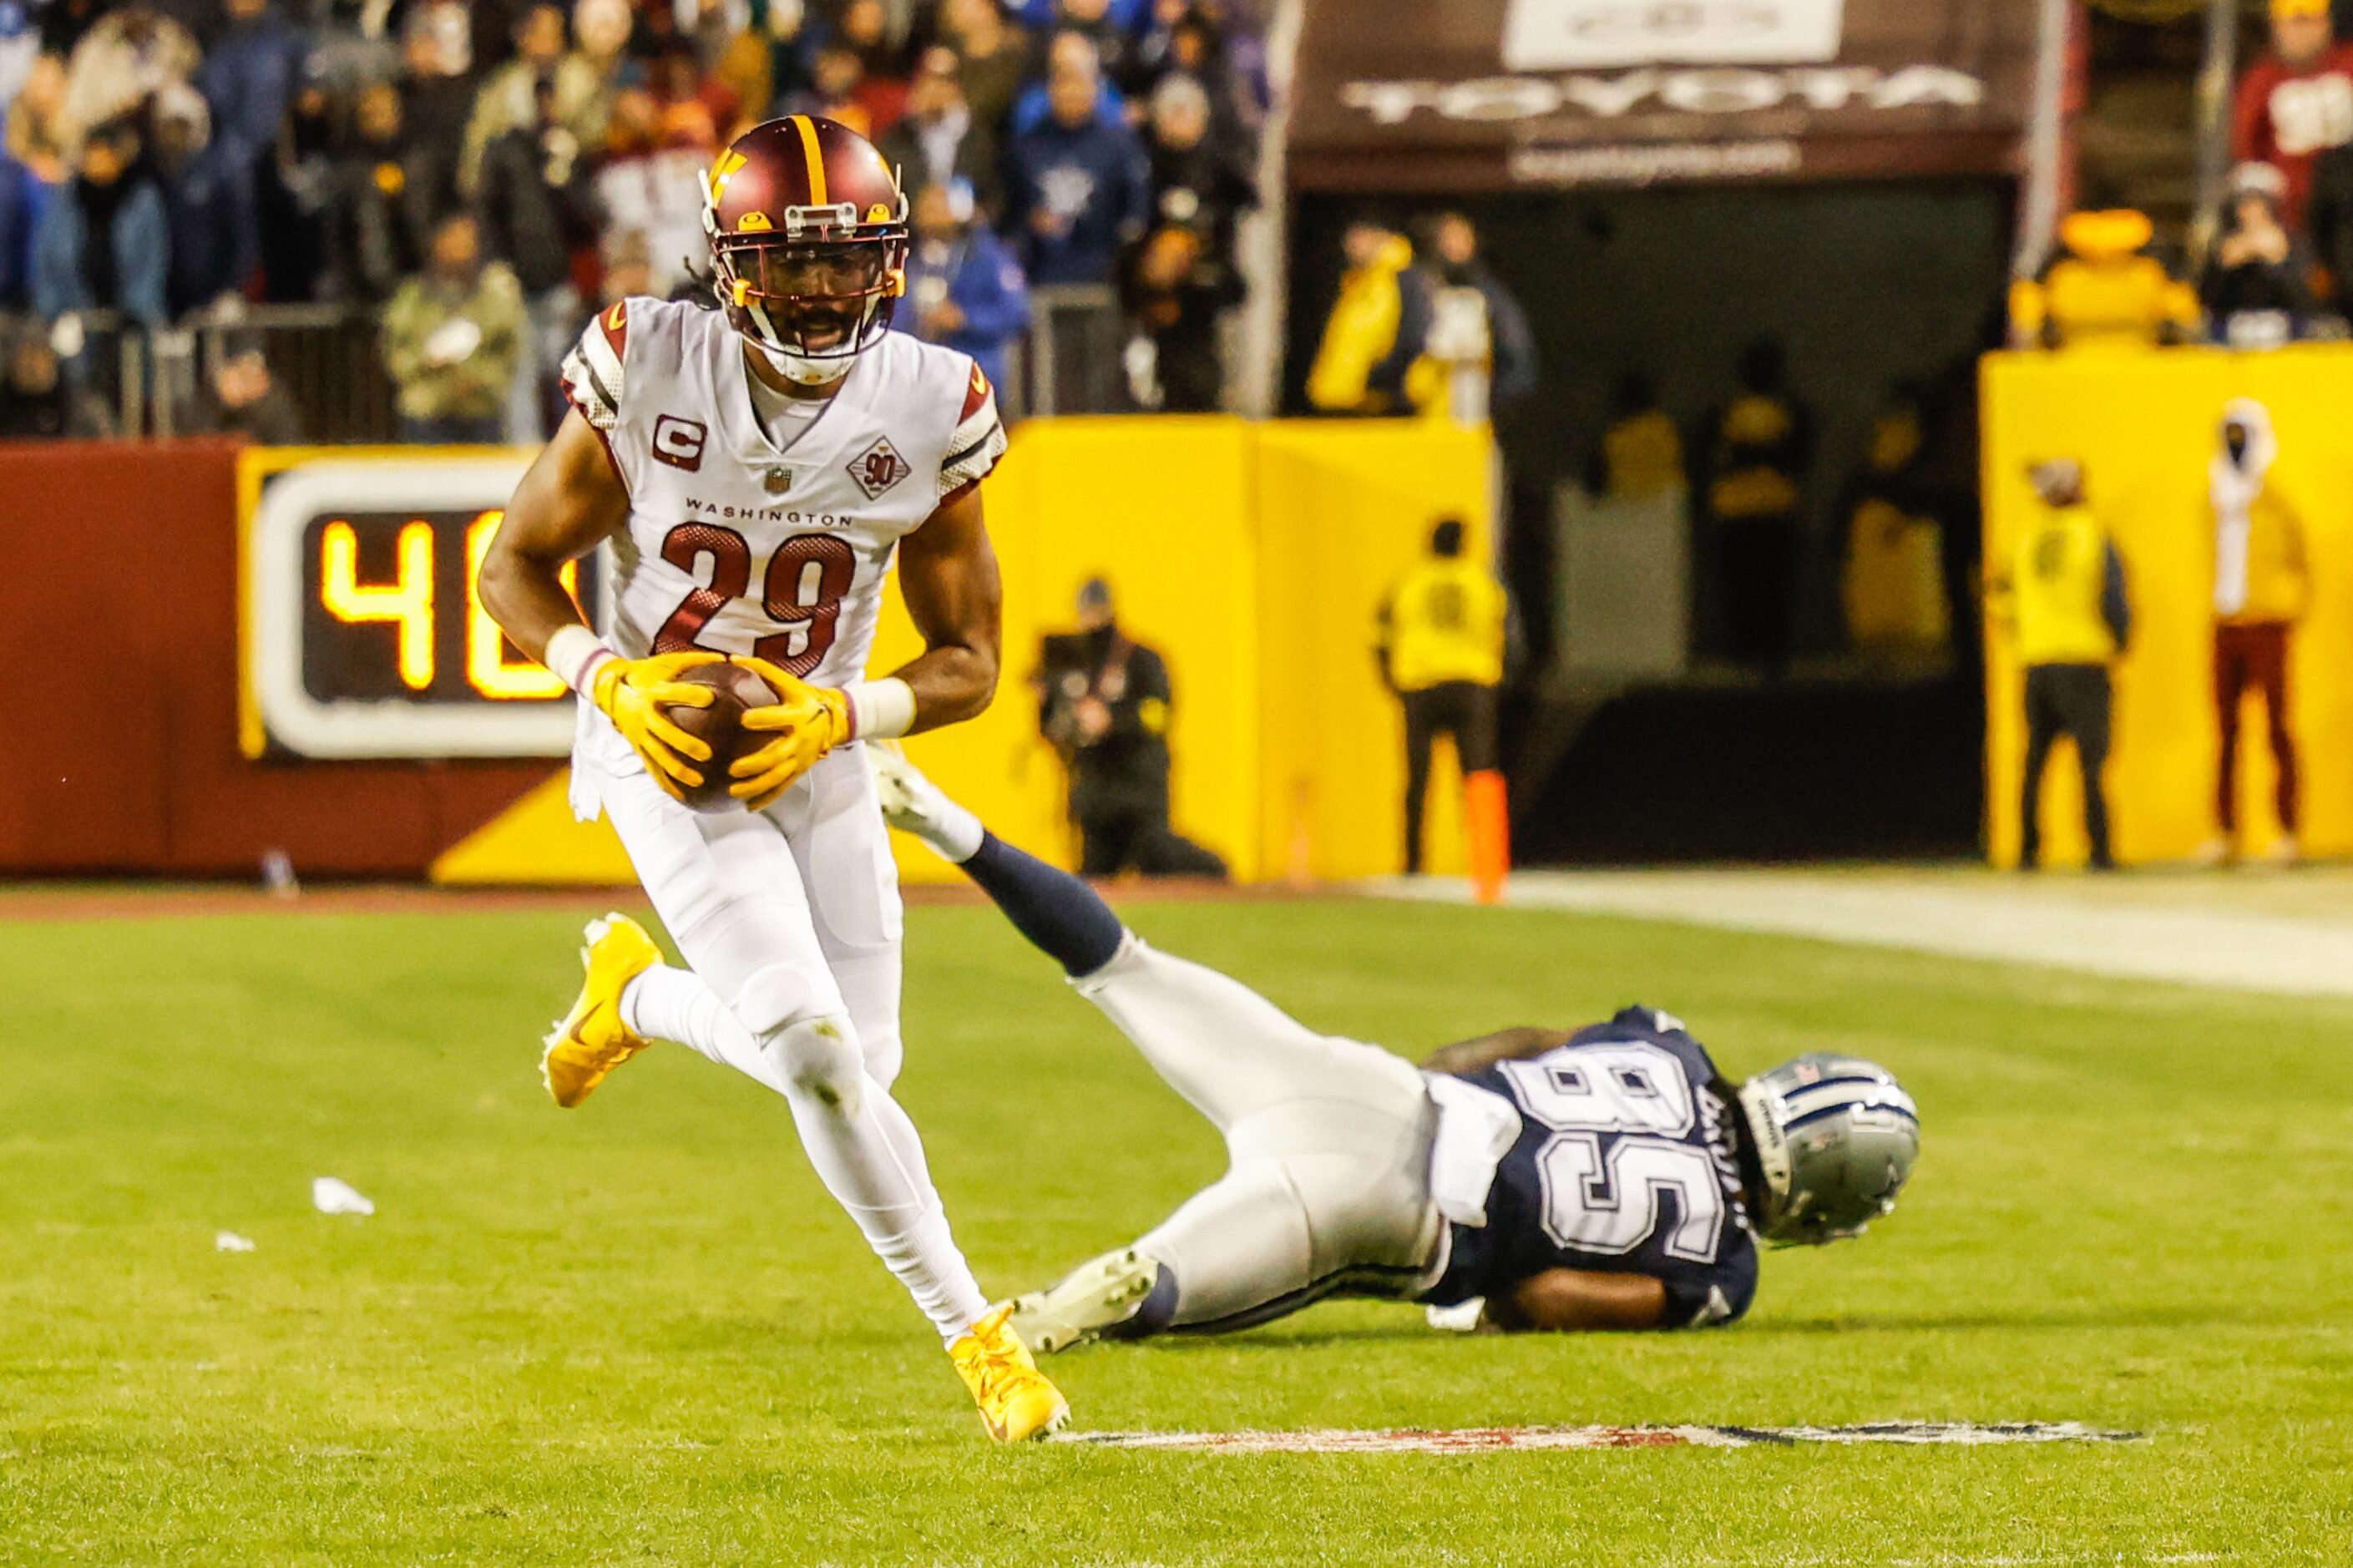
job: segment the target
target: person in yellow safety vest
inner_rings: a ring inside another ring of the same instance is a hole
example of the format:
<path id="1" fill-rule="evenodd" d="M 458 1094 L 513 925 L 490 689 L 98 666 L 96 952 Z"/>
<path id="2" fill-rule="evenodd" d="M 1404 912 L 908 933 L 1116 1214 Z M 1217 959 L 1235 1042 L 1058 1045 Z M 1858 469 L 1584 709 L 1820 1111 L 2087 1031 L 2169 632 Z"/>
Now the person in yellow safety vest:
<path id="1" fill-rule="evenodd" d="M 2073 739 L 2083 778 L 2085 826 L 2094 869 L 2112 869 L 2115 864 L 2103 773 L 2110 746 L 2113 698 L 2111 667 L 2128 640 L 2131 611 L 2124 563 L 2116 548 L 2086 503 L 2083 468 L 2074 458 L 2060 458 L 2038 463 L 2029 474 L 2042 508 L 2021 534 L 1989 589 L 1997 614 L 2014 631 L 2018 657 L 2023 667 L 2027 747 L 2021 793 L 2021 868 L 2040 864 L 2039 796 L 2042 774 L 2053 744 L 2062 735 Z"/>
<path id="2" fill-rule="evenodd" d="M 1495 901 L 1508 864 L 1507 805 L 1495 742 L 1496 694 L 1503 679 L 1510 614 L 1507 594 L 1487 568 L 1464 555 L 1465 529 L 1459 518 L 1440 520 L 1432 530 L 1429 555 L 1402 577 L 1380 609 L 1378 652 L 1383 680 L 1398 697 L 1404 710 L 1408 772 L 1404 806 L 1407 874 L 1421 869 L 1424 810 L 1432 748 L 1440 733 L 1451 736 L 1464 779 L 1472 877 L 1481 902 Z"/>
<path id="3" fill-rule="evenodd" d="M 1368 220 L 1350 225 L 1342 240 L 1347 266 L 1307 380 L 1306 394 L 1310 405 L 1323 412 L 1364 415 L 1410 414 L 1413 410 L 1406 390 L 1407 373 L 1421 353 L 1430 325 L 1430 305 L 1423 282 L 1410 274 L 1415 254 L 1405 237 Z"/>
<path id="4" fill-rule="evenodd" d="M 2021 346 L 2047 345 L 2063 349 L 2138 347 L 2196 335 L 2201 311 L 2194 289 L 2172 279 L 2159 260 L 2141 253 L 2154 234 L 2149 218 L 2137 211 L 2120 209 L 2071 213 L 2060 225 L 2060 238 L 2070 255 L 2051 267 L 2042 280 L 2022 280 L 2013 285 L 2009 298 L 2013 342 Z"/>
<path id="5" fill-rule="evenodd" d="M 2270 852 L 2274 862 L 2292 865 L 2298 858 L 2299 762 L 2289 721 L 2287 679 L 2291 631 L 2309 605 L 2310 582 L 2302 522 L 2269 473 L 2278 451 L 2269 410 L 2256 400 L 2240 398 L 2225 405 L 2221 444 L 2210 468 L 2210 497 L 2214 517 L 2213 682 L 2221 742 L 2215 793 L 2219 835 L 2200 849 L 2198 858 L 2206 864 L 2222 864 L 2238 853 L 2237 764 L 2240 709 L 2251 688 L 2263 696 L 2275 771 L 2275 805 L 2283 835 Z"/>

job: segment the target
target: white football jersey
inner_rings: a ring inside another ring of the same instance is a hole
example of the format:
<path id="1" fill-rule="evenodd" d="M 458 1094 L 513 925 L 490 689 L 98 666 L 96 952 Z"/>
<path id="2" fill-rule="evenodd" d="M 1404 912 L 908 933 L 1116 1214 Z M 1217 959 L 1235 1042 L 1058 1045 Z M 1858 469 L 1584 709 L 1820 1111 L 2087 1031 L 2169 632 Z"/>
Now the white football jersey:
<path id="1" fill-rule="evenodd" d="M 992 469 L 1008 445 L 988 382 L 969 356 L 893 331 L 859 356 L 839 388 L 813 420 L 798 421 L 780 449 L 756 416 L 742 340 L 718 310 L 635 297 L 610 307 L 589 325 L 562 369 L 568 396 L 601 437 L 631 502 L 626 537 L 615 540 L 611 644 L 625 657 L 699 648 L 758 655 L 820 686 L 840 686 L 864 677 L 883 588 L 898 541 Z"/>

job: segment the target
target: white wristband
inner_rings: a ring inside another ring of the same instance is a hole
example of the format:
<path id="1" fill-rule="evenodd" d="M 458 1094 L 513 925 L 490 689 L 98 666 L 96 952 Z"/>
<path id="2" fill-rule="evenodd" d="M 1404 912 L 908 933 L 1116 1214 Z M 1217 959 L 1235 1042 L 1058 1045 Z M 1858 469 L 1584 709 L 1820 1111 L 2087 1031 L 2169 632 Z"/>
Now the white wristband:
<path id="1" fill-rule="evenodd" d="M 559 628 L 547 641 L 541 662 L 576 693 L 586 696 L 586 679 L 603 658 L 618 657 L 593 630 L 585 625 L 570 624 Z"/>
<path id="2" fill-rule="evenodd" d="M 894 677 L 853 683 L 843 689 L 849 706 L 853 738 L 884 739 L 903 736 L 911 730 L 916 716 L 916 700 L 910 685 L 902 679 Z"/>

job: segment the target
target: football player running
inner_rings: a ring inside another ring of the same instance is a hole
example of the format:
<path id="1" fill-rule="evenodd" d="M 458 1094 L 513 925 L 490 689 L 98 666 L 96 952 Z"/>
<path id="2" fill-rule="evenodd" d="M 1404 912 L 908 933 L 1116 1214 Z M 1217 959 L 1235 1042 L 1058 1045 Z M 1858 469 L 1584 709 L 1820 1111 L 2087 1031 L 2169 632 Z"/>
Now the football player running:
<path id="1" fill-rule="evenodd" d="M 1131 933 L 1086 884 L 999 841 L 897 754 L 874 753 L 884 812 L 966 873 L 1225 1137 L 1230 1168 L 1146 1236 L 1014 1302 L 1014 1323 L 1037 1350 L 1055 1351 L 1092 1339 L 1241 1330 L 1331 1296 L 1361 1296 L 1458 1307 L 1496 1330 L 1647 1330 L 1727 1323 L 1748 1309 L 1757 1276 L 1757 1241 L 1813 1245 L 1854 1236 L 1892 1206 L 1918 1154 L 1914 1102 L 1885 1069 L 1857 1058 L 1811 1053 L 1738 1085 L 1725 1079 L 1680 1021 L 1643 1006 L 1579 1030 L 1514 1028 L 1440 1048 L 1418 1070 L 1388 1050 L 1311 1031 L 1233 979 L 1154 949 Z"/>
<path id="2" fill-rule="evenodd" d="M 543 1073 L 558 1104 L 575 1107 L 654 1035 L 686 1040 L 783 1093 L 818 1173 L 941 1333 L 994 1438 L 1017 1441 L 1050 1432 L 1068 1413 L 1000 1310 L 992 1311 L 952 1237 L 914 1126 L 890 1093 L 899 1066 L 902 906 L 860 742 L 969 720 L 990 703 L 999 673 L 1000 589 L 978 487 L 1007 447 L 989 384 L 968 356 L 888 331 L 907 255 L 909 209 L 892 172 L 868 141 L 828 119 L 796 115 L 754 127 L 723 153 L 706 178 L 705 220 L 720 309 L 631 298 L 593 321 L 563 369 L 573 409 L 518 488 L 480 576 L 481 600 L 510 638 L 582 696 L 571 803 L 583 818 L 606 814 L 691 971 L 664 966 L 645 931 L 617 916 L 590 926 L 584 990 L 545 1046 Z M 756 672 L 779 697 L 744 723 L 775 738 L 728 768 L 740 810 L 698 815 L 680 801 L 712 756 L 663 710 L 712 700 L 681 674 L 727 657 Z M 887 679 L 861 679 L 894 552 L 903 597 L 926 651 Z M 560 575 L 566 563 L 609 540 L 617 569 L 610 644 L 584 622 Z"/>

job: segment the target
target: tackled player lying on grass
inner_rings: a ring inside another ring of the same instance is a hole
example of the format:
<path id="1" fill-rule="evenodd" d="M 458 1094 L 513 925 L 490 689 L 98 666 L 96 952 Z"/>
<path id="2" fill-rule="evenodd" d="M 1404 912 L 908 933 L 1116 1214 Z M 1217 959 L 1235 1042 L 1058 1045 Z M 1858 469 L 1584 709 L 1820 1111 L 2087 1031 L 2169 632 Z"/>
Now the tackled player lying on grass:
<path id="1" fill-rule="evenodd" d="M 885 816 L 960 866 L 1226 1138 L 1230 1169 L 1146 1236 L 1012 1303 L 1022 1339 L 1041 1352 L 1103 1338 L 1228 1331 L 1269 1321 L 1327 1297 L 1351 1296 L 1454 1306 L 1481 1300 L 1482 1323 L 1502 1330 L 1630 1330 L 1707 1325 L 1737 1319 L 1755 1293 L 1757 1241 L 1814 1245 L 1853 1236 L 1891 1207 L 1918 1152 L 1915 1106 L 1889 1072 L 1865 1060 L 1816 1052 L 1734 1085 L 1677 1019 L 1643 1006 L 1579 1030 L 1514 1028 L 1441 1048 L 1419 1070 L 1380 1047 L 1314 1033 L 1233 979 L 1152 948 L 1130 932 L 1087 884 L 998 840 L 899 755 L 869 747 Z"/>

